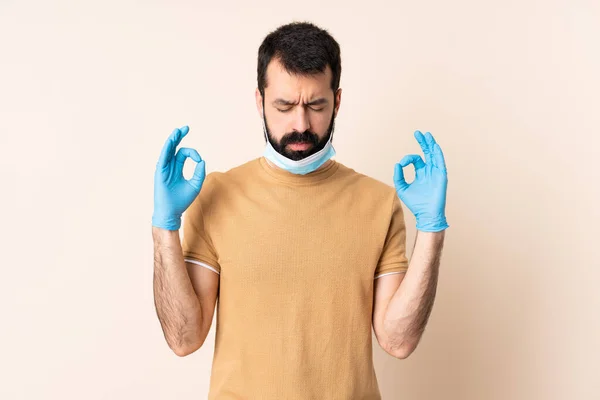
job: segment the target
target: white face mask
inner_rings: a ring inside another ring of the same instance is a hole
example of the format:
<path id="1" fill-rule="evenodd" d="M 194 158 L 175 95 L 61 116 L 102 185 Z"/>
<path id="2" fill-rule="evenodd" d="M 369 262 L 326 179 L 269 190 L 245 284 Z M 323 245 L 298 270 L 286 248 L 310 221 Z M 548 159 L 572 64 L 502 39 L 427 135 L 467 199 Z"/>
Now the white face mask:
<path id="1" fill-rule="evenodd" d="M 335 151 L 332 144 L 333 128 L 328 141 L 324 147 L 324 148 L 315 153 L 310 156 L 298 161 L 287 158 L 275 150 L 269 141 L 264 119 L 264 109 L 262 121 L 263 129 L 267 144 L 264 151 L 263 156 L 277 166 L 292 173 L 304 175 L 316 170 L 337 153 Z"/>

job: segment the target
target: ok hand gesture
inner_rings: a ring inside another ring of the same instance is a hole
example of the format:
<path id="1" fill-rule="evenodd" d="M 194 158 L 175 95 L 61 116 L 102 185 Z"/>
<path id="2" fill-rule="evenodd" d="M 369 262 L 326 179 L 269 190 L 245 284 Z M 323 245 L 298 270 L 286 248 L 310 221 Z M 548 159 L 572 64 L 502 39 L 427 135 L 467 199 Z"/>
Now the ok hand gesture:
<path id="1" fill-rule="evenodd" d="M 441 231 L 449 227 L 446 220 L 445 213 L 446 196 L 448 179 L 444 157 L 441 149 L 431 134 L 427 131 L 424 136 L 420 131 L 416 131 L 414 135 L 425 155 L 425 163 L 420 155 L 415 154 L 407 155 L 395 166 L 394 181 L 396 191 L 399 197 L 415 216 L 418 230 L 429 232 L 436 232 Z M 415 180 L 409 184 L 405 181 L 403 168 L 414 163 L 415 173 Z"/>
<path id="2" fill-rule="evenodd" d="M 175 155 L 176 148 L 189 130 L 189 126 L 185 126 L 180 129 L 175 129 L 165 143 L 156 166 L 154 178 L 154 210 L 152 218 L 152 226 L 170 230 L 176 230 L 180 228 L 182 215 L 199 193 L 205 178 L 205 163 L 195 149 L 181 147 Z M 183 167 L 188 156 L 197 162 L 193 177 L 187 181 L 183 176 Z"/>

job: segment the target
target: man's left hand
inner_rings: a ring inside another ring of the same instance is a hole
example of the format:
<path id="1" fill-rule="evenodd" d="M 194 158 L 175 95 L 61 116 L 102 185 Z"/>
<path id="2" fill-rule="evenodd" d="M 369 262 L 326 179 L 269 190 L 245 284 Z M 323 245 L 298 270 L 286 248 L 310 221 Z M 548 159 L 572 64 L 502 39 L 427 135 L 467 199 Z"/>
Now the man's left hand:
<path id="1" fill-rule="evenodd" d="M 395 166 L 394 181 L 396 191 L 399 197 L 415 216 L 417 222 L 416 229 L 427 232 L 438 232 L 448 228 L 445 213 L 446 195 L 448 182 L 446 165 L 442 151 L 429 131 L 424 134 L 417 130 L 414 135 L 421 147 L 425 156 L 425 163 L 420 155 L 415 154 L 407 155 Z M 409 184 L 405 181 L 403 168 L 414 163 L 415 171 L 415 180 Z"/>

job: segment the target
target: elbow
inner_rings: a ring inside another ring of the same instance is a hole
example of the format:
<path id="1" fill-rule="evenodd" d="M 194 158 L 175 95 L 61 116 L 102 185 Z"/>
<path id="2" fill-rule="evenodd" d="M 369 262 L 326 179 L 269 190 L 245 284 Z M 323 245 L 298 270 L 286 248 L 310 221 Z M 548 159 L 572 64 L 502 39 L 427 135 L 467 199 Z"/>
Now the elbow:
<path id="1" fill-rule="evenodd" d="M 402 343 L 389 344 L 386 346 L 382 346 L 387 353 L 394 357 L 398 359 L 406 359 L 415 351 L 416 347 L 416 343 L 414 344 L 404 342 Z"/>
<path id="2" fill-rule="evenodd" d="M 191 329 L 180 332 L 176 335 L 171 336 L 166 340 L 170 348 L 177 356 L 182 357 L 188 356 L 198 350 L 204 343 L 207 337 L 208 330 L 209 326 L 204 329 Z"/>
<path id="3" fill-rule="evenodd" d="M 190 355 L 196 351 L 202 346 L 203 342 L 201 341 L 190 342 L 180 343 L 176 345 L 174 344 L 169 344 L 170 349 L 179 357 L 184 357 Z"/>
<path id="4" fill-rule="evenodd" d="M 174 353 L 179 357 L 184 357 L 190 354 L 191 354 L 196 350 L 192 350 L 190 351 L 189 349 L 181 347 L 174 347 L 176 348 L 171 348 Z"/>
<path id="5" fill-rule="evenodd" d="M 402 347 L 400 348 L 389 351 L 387 353 L 398 359 L 406 359 L 414 352 L 415 348 Z"/>
<path id="6" fill-rule="evenodd" d="M 171 346 L 171 350 L 179 357 L 184 357 L 189 355 L 193 353 L 201 347 L 202 346 Z"/>

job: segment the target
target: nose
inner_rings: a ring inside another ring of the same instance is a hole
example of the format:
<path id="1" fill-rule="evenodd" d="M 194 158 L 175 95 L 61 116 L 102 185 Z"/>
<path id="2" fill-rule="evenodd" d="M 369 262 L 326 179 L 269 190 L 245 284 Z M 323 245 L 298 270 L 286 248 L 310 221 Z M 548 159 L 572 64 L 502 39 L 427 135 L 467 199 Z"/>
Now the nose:
<path id="1" fill-rule="evenodd" d="M 294 116 L 293 124 L 292 129 L 298 132 L 303 132 L 310 129 L 310 125 L 309 114 L 305 108 L 306 107 L 296 107 L 296 112 Z"/>

